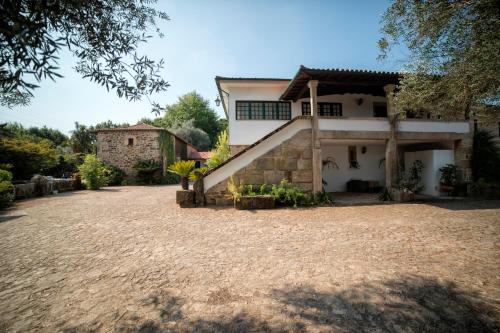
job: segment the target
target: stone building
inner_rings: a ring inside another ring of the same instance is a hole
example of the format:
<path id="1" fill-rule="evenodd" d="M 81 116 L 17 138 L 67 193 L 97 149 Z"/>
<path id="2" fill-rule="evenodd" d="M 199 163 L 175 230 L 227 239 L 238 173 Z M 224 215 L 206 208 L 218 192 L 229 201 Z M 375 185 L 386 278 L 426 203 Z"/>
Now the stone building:
<path id="1" fill-rule="evenodd" d="M 113 165 L 123 170 L 128 176 L 135 176 L 135 171 L 133 167 L 138 160 L 153 160 L 159 162 L 162 166 L 164 173 L 169 165 L 178 160 L 184 160 L 197 151 L 196 148 L 177 136 L 165 129 L 146 124 L 139 124 L 124 128 L 106 128 L 97 130 L 97 154 L 105 163 Z"/>

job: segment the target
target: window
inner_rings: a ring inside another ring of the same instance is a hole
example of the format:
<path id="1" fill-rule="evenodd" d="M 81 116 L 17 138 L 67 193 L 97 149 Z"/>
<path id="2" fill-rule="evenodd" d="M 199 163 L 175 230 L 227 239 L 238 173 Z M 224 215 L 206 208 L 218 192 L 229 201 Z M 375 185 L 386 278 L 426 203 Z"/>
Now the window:
<path id="1" fill-rule="evenodd" d="M 236 120 L 291 120 L 291 102 L 265 101 L 236 101 Z"/>
<path id="2" fill-rule="evenodd" d="M 374 102 L 373 105 L 373 116 L 376 117 L 387 117 L 387 107 L 386 103 L 378 102 Z M 408 117 L 408 112 L 407 115 Z"/>
<path id="3" fill-rule="evenodd" d="M 134 139 L 132 138 L 128 138 L 128 146 L 133 146 L 134 142 Z"/>
<path id="4" fill-rule="evenodd" d="M 318 112 L 319 116 L 338 116 L 338 117 L 342 116 L 342 104 L 340 103 L 333 103 L 319 102 L 318 105 Z M 303 102 L 302 105 L 302 115 L 311 115 L 311 110 L 310 103 L 308 102 Z"/>

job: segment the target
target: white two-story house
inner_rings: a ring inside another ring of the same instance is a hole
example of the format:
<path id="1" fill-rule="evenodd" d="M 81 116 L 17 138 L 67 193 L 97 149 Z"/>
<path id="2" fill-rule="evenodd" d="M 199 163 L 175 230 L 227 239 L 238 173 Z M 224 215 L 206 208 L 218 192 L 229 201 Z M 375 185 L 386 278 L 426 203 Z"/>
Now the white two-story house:
<path id="1" fill-rule="evenodd" d="M 224 192 L 228 177 L 232 176 L 243 183 L 256 185 L 276 183 L 283 177 L 309 191 L 317 192 L 324 190 L 331 192 L 347 191 L 353 187 L 363 187 L 368 190 L 383 187 L 394 187 L 398 180 L 398 174 L 418 159 L 424 164 L 423 179 L 425 194 L 439 195 L 439 168 L 446 164 L 458 164 L 466 177 L 469 172 L 468 160 L 470 156 L 470 125 L 468 120 L 447 121 L 434 119 L 413 119 L 396 111 L 393 105 L 393 93 L 400 77 L 399 73 L 350 70 L 324 69 L 312 69 L 301 66 L 293 79 L 216 77 L 216 83 L 224 109 L 229 121 L 229 142 L 233 156 L 230 160 L 212 171 L 204 178 L 204 185 L 207 198 L 216 197 Z"/>

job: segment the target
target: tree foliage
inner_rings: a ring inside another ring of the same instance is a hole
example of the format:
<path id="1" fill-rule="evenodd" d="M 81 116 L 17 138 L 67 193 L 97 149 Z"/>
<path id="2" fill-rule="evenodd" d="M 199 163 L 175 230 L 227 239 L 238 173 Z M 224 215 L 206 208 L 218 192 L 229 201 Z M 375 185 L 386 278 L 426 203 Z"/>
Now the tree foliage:
<path id="1" fill-rule="evenodd" d="M 215 148 L 212 152 L 210 159 L 207 160 L 207 165 L 210 169 L 215 167 L 219 165 L 225 161 L 230 157 L 230 150 L 227 131 L 224 131 L 219 134 Z"/>
<path id="2" fill-rule="evenodd" d="M 95 152 L 96 133 L 95 135 L 93 127 L 88 127 L 75 121 L 75 130 L 72 131 L 70 141 L 71 147 L 74 153 L 82 153 L 86 154 L 90 153 Z"/>
<path id="3" fill-rule="evenodd" d="M 168 15 L 151 7 L 155 0 L 63 0 L 57 1 L 8 0 L 0 2 L 0 10 L 2 17 L 0 25 L 0 101 L 2 105 L 11 107 L 17 104 L 26 104 L 39 82 L 48 78 L 54 80 L 60 77 L 58 65 L 58 52 L 65 47 L 77 58 L 76 71 L 86 78 L 115 91 L 121 97 L 131 100 L 138 100 L 153 93 L 165 91 L 169 85 L 159 74 L 163 65 L 163 59 L 157 62 L 137 53 L 139 46 L 151 37 L 150 33 L 154 31 L 162 36 L 157 26 L 157 20 L 168 20 Z M 159 106 L 153 102 L 154 109 L 158 110 Z"/>
<path id="4" fill-rule="evenodd" d="M 15 179 L 30 179 L 34 174 L 39 173 L 43 174 L 48 169 L 54 167 L 57 163 L 57 152 L 50 141 L 46 140 L 40 140 L 39 142 L 35 142 L 27 138 L 5 138 L 0 141 L 0 164 L 10 164 L 13 166 L 11 170 Z"/>
<path id="5" fill-rule="evenodd" d="M 182 124 L 192 119 L 194 127 L 201 129 L 208 134 L 211 142 L 215 142 L 220 129 L 219 124 L 218 116 L 214 110 L 210 108 L 209 101 L 201 96 L 197 92 L 193 91 L 182 96 L 180 96 L 177 102 L 166 107 L 165 115 L 162 119 L 157 121 L 157 124 L 165 128 L 172 128 L 178 124 Z"/>
<path id="6" fill-rule="evenodd" d="M 494 137 L 490 132 L 484 130 L 480 130 L 475 132 L 473 139 L 473 152 L 471 162 L 473 180 L 476 182 L 482 179 L 487 182 L 499 182 L 498 172 L 500 169 L 500 148 L 496 143 Z"/>
<path id="7" fill-rule="evenodd" d="M 211 146 L 211 141 L 207 133 L 200 129 L 194 126 L 194 119 L 191 119 L 183 123 L 177 123 L 170 129 L 173 133 L 196 147 L 197 149 L 202 151 L 209 150 Z"/>
<path id="8" fill-rule="evenodd" d="M 460 114 L 467 118 L 472 110 L 478 109 L 484 104 L 499 104 L 500 80 L 500 26 L 500 6 L 497 0 L 478 0 L 474 1 L 464 0 L 430 1 L 394 0 L 383 16 L 381 30 L 383 37 L 378 41 L 382 59 L 386 58 L 394 45 L 403 44 L 409 49 L 409 55 L 405 62 L 405 68 L 407 72 L 401 82 L 396 98 L 396 103 L 399 110 L 420 108 L 437 113 L 445 117 L 455 117 Z"/>
<path id="9" fill-rule="evenodd" d="M 68 139 L 66 135 L 57 129 L 49 128 L 45 126 L 41 127 L 34 127 L 26 128 L 18 123 L 8 123 L 4 128 L 6 136 L 18 138 L 28 138 L 34 141 L 39 141 L 45 139 L 50 141 L 56 146 L 60 146 L 64 144 Z"/>

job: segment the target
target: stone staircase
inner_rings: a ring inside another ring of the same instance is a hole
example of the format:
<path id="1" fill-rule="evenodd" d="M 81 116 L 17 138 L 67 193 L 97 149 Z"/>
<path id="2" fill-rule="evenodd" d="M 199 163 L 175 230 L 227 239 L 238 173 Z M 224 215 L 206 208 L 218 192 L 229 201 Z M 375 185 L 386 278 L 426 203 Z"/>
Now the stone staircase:
<path id="1" fill-rule="evenodd" d="M 263 184 L 273 184 L 278 183 L 284 178 L 288 179 L 292 184 L 299 186 L 307 191 L 312 191 L 312 133 L 311 116 L 300 116 L 293 119 L 262 138 L 242 151 L 236 154 L 226 161 L 206 174 L 203 181 L 205 196 L 207 204 L 219 204 L 218 202 L 227 196 L 227 182 L 232 175 L 237 184 L 243 183 L 247 185 L 259 186 Z"/>

